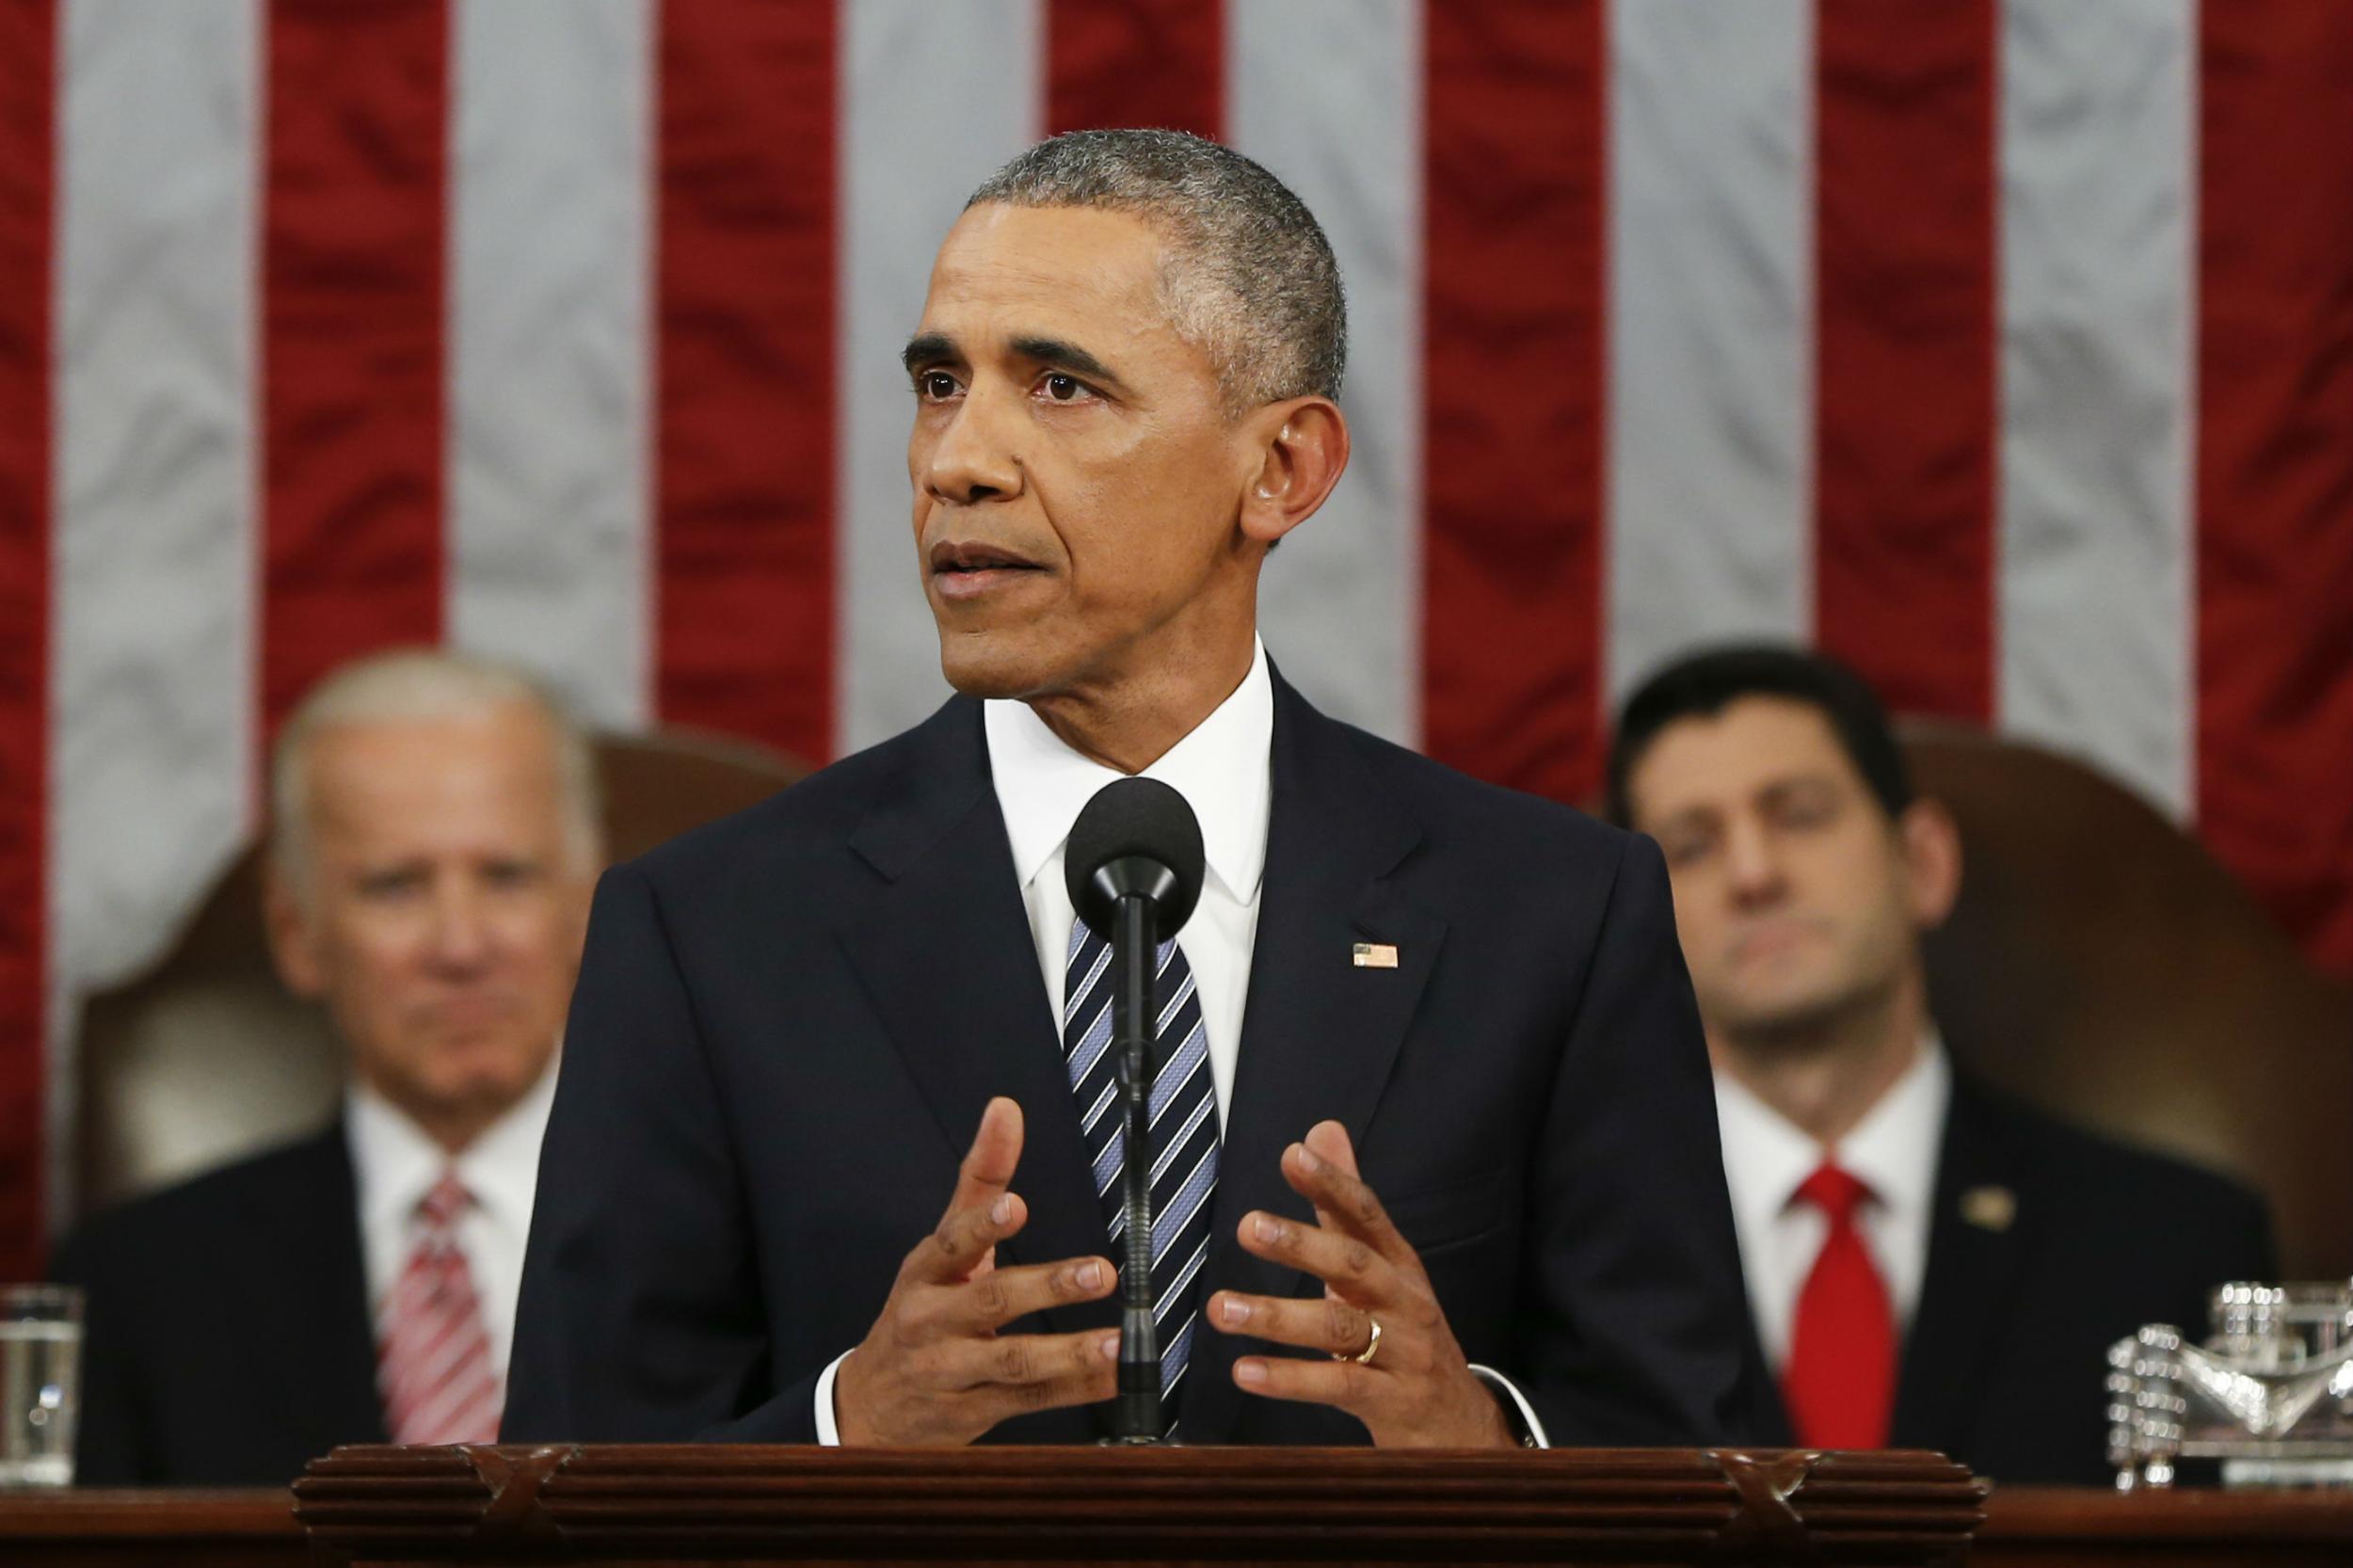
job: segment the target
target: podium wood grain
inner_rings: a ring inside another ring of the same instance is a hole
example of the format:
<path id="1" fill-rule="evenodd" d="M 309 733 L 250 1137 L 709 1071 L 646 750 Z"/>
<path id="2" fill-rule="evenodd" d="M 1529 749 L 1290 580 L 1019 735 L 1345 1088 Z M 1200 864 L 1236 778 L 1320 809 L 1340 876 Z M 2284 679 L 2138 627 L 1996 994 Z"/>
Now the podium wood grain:
<path id="1" fill-rule="evenodd" d="M 590 1547 L 527 1536 L 528 1520 L 488 1518 L 495 1488 L 463 1457 L 377 1472 L 390 1488 L 369 1499 L 363 1486 L 343 1489 L 315 1555 L 286 1491 L 0 1493 L 0 1563 L 9 1568 L 334 1568 L 354 1544 L 404 1544 L 408 1563 L 625 1563 L 614 1535 Z M 2353 1562 L 2353 1495 L 2263 1492 L 2118 1495 L 2098 1491 L 1995 1488 L 1969 1561 L 1995 1568 L 2340 1568 Z M 1497 1492 L 1491 1477 L 1444 1479 L 1451 1460 L 1434 1456 L 1409 1468 L 1417 1477 L 1387 1503 L 1410 1511 L 1444 1504 L 1454 1522 L 1442 1529 L 1443 1551 L 1423 1542 L 1418 1561 L 1714 1562 L 1789 1560 L 1764 1533 L 1724 1538 L 1736 1502 L 1696 1470 L 1636 1480 L 1624 1469 L 1573 1487 L 1560 1475 L 1522 1492 L 1512 1550 L 1489 1542 L 1477 1509 Z M 734 1533 L 696 1544 L 693 1524 L 673 1518 L 666 1528 L 681 1544 L 669 1560 L 691 1563 L 829 1560 L 807 1553 L 808 1541 L 766 1545 L 744 1539 L 743 1494 L 759 1490 L 734 1484 Z M 856 1512 L 888 1509 L 904 1471 L 888 1465 L 833 1471 L 828 1484 Z M 1529 1533 L 1607 1506 L 1617 1509 L 1618 1549 L 1586 1538 L 1551 1551 Z M 1686 1515 L 1691 1496 L 1712 1497 L 1720 1543 L 1680 1555 L 1674 1543 L 1693 1540 L 1687 1517 L 1670 1537 L 1645 1536 L 1644 1523 Z M 1198 1513 L 1224 1515 L 1224 1480 L 1194 1466 L 1167 1487 L 1164 1506 L 1185 1492 Z M 1004 1515 L 1028 1508 L 1042 1477 L 1032 1472 L 993 1505 L 991 1529 L 1002 1544 Z M 1071 1562 L 1087 1554 L 1016 1539 L 1008 1555 L 965 1560 Z M 1475 1470 L 1499 1465 L 1560 1466 L 1576 1456 L 1470 1456 Z M 1918 1556 L 1875 1557 L 1850 1533 L 1844 1552 L 1818 1557 L 1820 1562 L 1923 1561 Z M 1266 1470 L 1245 1510 L 1264 1511 L 1286 1483 L 1278 1468 Z M 1281 1560 L 1350 1561 L 1337 1539 Z M 1356 1556 L 1353 1560 L 1393 1562 L 1417 1560 L 1411 1542 Z M 581 1517 L 614 1505 L 584 1494 L 565 1505 Z M 1801 1521 L 1813 1514 L 1812 1481 L 1789 1502 Z M 951 1456 L 917 1456 L 935 1477 L 954 1465 Z M 956 1561 L 952 1552 L 932 1550 L 897 1560 Z M 1244 1466 L 1268 1456 L 1228 1452 L 1222 1457 Z M 888 1561 L 849 1551 L 831 1561 Z M 941 1494 L 927 1481 L 925 1508 L 937 1507 Z M 1166 1467 L 1156 1454 L 1137 1466 Z"/>
<path id="2" fill-rule="evenodd" d="M 8 1568 L 307 1568 L 312 1554 L 284 1489 L 244 1491 L 108 1490 L 0 1492 L 0 1563 Z"/>
<path id="3" fill-rule="evenodd" d="M 981 1448 L 938 1452 L 704 1447 L 348 1448 L 314 1463 L 296 1487 L 298 1515 L 313 1542 L 358 1565 L 549 1560 L 621 1566 L 670 1562 L 785 1563 L 1684 1563 L 1958 1564 L 1981 1513 L 1981 1489 L 1964 1469 L 1929 1453 L 1818 1454 L 1801 1451 L 1564 1450 L 1546 1453 L 1330 1449 Z"/>
<path id="4" fill-rule="evenodd" d="M 2178 1490 L 2123 1495 L 2106 1491 L 1996 1487 L 1988 1502 L 1986 1522 L 1978 1531 L 1972 1561 L 1983 1568 L 2353 1568 L 2353 1492 Z"/>

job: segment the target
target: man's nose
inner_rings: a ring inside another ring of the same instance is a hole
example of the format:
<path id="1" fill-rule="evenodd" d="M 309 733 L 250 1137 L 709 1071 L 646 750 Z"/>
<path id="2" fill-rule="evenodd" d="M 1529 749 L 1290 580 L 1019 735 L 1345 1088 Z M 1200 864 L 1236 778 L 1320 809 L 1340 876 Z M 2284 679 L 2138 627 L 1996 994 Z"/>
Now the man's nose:
<path id="1" fill-rule="evenodd" d="M 456 886 L 440 888 L 435 902 L 430 940 L 431 956 L 438 965 L 451 968 L 471 968 L 482 964 L 492 947 L 492 934 L 487 908 L 479 893 L 467 887 Z"/>
<path id="2" fill-rule="evenodd" d="M 1726 859 L 1729 886 L 1735 898 L 1746 906 L 1777 899 L 1785 888 L 1784 871 L 1772 836 L 1758 823 L 1745 822 L 1734 824 L 1726 838 Z"/>
<path id="3" fill-rule="evenodd" d="M 933 447 L 921 477 L 925 489 L 937 499 L 959 505 L 1017 495 L 1024 476 L 1012 439 L 1014 424 L 1006 394 L 994 389 L 968 389 Z"/>

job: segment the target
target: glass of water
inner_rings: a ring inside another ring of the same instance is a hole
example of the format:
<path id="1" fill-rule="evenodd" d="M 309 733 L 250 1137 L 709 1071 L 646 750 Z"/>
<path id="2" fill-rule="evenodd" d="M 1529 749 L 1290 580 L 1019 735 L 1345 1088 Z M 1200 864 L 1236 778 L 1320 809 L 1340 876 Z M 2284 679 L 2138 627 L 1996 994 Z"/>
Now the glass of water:
<path id="1" fill-rule="evenodd" d="M 83 1322 L 83 1293 L 76 1288 L 43 1285 L 0 1286 L 0 1487 L 69 1486 L 72 1480 Z"/>

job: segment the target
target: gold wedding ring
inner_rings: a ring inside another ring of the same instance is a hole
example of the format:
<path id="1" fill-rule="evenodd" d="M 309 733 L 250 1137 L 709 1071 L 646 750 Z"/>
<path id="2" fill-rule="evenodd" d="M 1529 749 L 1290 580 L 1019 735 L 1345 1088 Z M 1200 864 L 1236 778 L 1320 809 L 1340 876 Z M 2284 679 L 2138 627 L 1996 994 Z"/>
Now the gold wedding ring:
<path id="1" fill-rule="evenodd" d="M 1371 1365 L 1382 1339 L 1382 1327 L 1377 1318 L 1367 1314 L 1370 1331 L 1369 1342 L 1363 1350 L 1352 1356 L 1339 1352 L 1332 1352 L 1332 1359 L 1342 1361 L 1352 1361 L 1360 1365 Z"/>

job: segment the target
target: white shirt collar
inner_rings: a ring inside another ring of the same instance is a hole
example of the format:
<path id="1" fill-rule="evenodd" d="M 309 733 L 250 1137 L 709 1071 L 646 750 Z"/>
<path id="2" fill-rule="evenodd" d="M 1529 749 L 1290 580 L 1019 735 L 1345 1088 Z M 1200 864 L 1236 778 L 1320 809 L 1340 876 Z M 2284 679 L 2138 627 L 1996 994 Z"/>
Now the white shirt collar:
<path id="1" fill-rule="evenodd" d="M 1950 1092 L 1950 1064 L 1940 1038 L 1931 1030 L 1914 1061 L 1834 1150 L 1827 1150 L 1726 1072 L 1713 1075 L 1727 1183 L 1742 1220 L 1762 1228 L 1786 1207 L 1808 1176 L 1829 1157 L 1869 1188 L 1875 1204 L 1889 1210 L 1925 1214 L 1932 1204 L 1936 1164 Z"/>
<path id="2" fill-rule="evenodd" d="M 444 1171 L 453 1168 L 478 1206 L 513 1235 L 528 1233 L 539 1149 L 554 1092 L 557 1058 L 553 1057 L 530 1091 L 454 1159 L 379 1092 L 355 1079 L 345 1092 L 345 1118 L 362 1223 L 372 1234 L 400 1234 Z"/>
<path id="3" fill-rule="evenodd" d="M 1211 713 L 1141 775 L 1168 784 L 1185 797 L 1200 823 L 1209 871 L 1237 901 L 1254 903 L 1263 871 L 1271 800 L 1272 683 L 1263 645 L 1254 637 L 1254 661 L 1241 684 Z M 1025 703 L 993 699 L 983 705 L 986 744 L 1018 881 L 1027 887 L 1064 844 L 1078 815 L 1096 792 L 1122 775 L 1069 748 Z"/>

